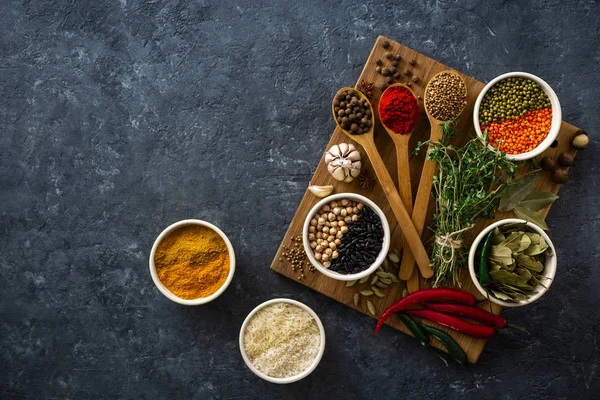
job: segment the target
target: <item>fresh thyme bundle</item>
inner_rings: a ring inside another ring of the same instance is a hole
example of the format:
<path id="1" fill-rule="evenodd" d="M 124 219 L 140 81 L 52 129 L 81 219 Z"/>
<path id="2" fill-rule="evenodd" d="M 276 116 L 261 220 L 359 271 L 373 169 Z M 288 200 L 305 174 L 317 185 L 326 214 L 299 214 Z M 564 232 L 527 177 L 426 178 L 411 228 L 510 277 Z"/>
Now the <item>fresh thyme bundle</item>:
<path id="1" fill-rule="evenodd" d="M 433 181 L 433 192 L 436 204 L 436 211 L 434 215 L 435 233 L 435 241 L 431 261 L 432 268 L 435 272 L 433 285 L 437 288 L 442 282 L 451 280 L 454 285 L 459 286 L 459 269 L 467 264 L 469 247 L 463 245 L 465 236 L 472 227 L 478 217 L 492 218 L 497 208 L 499 200 L 507 186 L 515 179 L 516 164 L 505 157 L 505 153 L 487 147 L 487 133 L 483 138 L 475 137 L 462 146 L 450 145 L 450 139 L 459 133 L 450 121 L 442 125 L 443 139 L 438 143 L 428 141 L 417 145 L 416 153 L 424 146 L 428 146 L 427 158 L 437 164 L 437 171 Z"/>

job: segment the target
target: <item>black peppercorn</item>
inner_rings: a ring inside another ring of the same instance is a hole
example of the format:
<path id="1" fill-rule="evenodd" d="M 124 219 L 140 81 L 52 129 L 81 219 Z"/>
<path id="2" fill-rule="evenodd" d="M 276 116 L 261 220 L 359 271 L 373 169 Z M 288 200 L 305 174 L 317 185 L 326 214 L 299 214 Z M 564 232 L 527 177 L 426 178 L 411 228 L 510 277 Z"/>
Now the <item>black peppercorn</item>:
<path id="1" fill-rule="evenodd" d="M 416 83 L 419 81 L 419 77 L 416 75 L 415 74 L 412 78 L 412 80 L 415 84 Z"/>
<path id="2" fill-rule="evenodd" d="M 386 84 L 390 85 L 389 84 L 393 83 L 393 78 L 389 76 L 388 77 L 387 76 L 385 80 Z"/>
<path id="3" fill-rule="evenodd" d="M 390 69 L 386 67 L 387 68 L 383 68 L 381 72 L 384 76 L 386 76 L 390 75 Z"/>
<path id="4" fill-rule="evenodd" d="M 393 56 L 391 52 L 387 52 L 386 51 L 385 56 L 388 60 L 390 60 L 394 57 Z"/>
<path id="5" fill-rule="evenodd" d="M 390 44 L 389 41 L 385 41 L 382 43 L 382 47 L 385 49 L 387 49 L 388 48 Z"/>
<path id="6" fill-rule="evenodd" d="M 396 72 L 393 76 L 394 79 L 399 80 L 401 78 L 401 74 L 398 72 Z"/>
<path id="7" fill-rule="evenodd" d="M 383 62 L 381 59 L 377 59 L 376 62 L 377 65 L 380 66 L 384 63 Z"/>
<path id="8" fill-rule="evenodd" d="M 395 74 L 397 72 L 396 68 L 392 66 L 392 67 L 389 68 L 389 71 L 391 75 Z"/>
<path id="9" fill-rule="evenodd" d="M 415 59 L 411 59 L 409 62 L 410 65 L 413 66 L 416 64 L 416 60 Z"/>
<path id="10" fill-rule="evenodd" d="M 397 67 L 399 64 L 399 62 L 397 61 L 392 61 L 391 64 L 393 67 Z"/>
<path id="11" fill-rule="evenodd" d="M 381 73 L 382 69 L 380 66 L 377 66 L 376 68 L 376 72 L 379 73 Z"/>
<path id="12" fill-rule="evenodd" d="M 401 57 L 400 54 L 396 54 L 394 57 L 395 60 L 398 61 L 402 58 Z"/>
<path id="13" fill-rule="evenodd" d="M 406 69 L 404 73 L 406 76 L 410 76 L 412 73 L 413 72 L 409 69 Z"/>

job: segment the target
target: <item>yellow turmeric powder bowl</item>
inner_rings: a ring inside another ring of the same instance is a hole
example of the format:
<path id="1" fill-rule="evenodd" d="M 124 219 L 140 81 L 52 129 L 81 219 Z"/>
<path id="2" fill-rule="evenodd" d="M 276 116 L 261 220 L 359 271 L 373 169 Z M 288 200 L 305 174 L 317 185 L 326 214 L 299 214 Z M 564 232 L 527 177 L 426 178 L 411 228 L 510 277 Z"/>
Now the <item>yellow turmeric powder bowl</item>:
<path id="1" fill-rule="evenodd" d="M 180 221 L 169 226 L 158 236 L 152 248 L 149 261 L 150 271 L 153 281 L 162 294 L 171 300 L 180 304 L 189 305 L 198 305 L 207 303 L 219 297 L 226 289 L 232 280 L 235 269 L 235 255 L 231 243 L 225 234 L 214 225 L 202 220 L 189 219 Z"/>

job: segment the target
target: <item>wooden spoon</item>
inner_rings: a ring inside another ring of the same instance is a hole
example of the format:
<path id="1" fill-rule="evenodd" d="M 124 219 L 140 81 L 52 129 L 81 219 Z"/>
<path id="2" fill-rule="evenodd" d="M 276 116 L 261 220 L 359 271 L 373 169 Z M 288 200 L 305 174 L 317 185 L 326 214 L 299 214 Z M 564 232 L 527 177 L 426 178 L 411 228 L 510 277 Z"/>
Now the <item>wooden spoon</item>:
<path id="1" fill-rule="evenodd" d="M 422 234 L 429 204 L 434 175 L 436 170 L 436 163 L 429 160 L 425 160 L 412 214 L 412 221 L 420 237 Z M 442 137 L 441 125 L 444 121 L 438 120 L 432 116 L 427 106 L 428 104 L 427 94 L 429 86 L 434 79 L 439 75 L 443 73 L 449 73 L 454 74 L 462 80 L 465 88 L 465 97 L 467 88 L 466 84 L 461 76 L 453 70 L 445 70 L 435 75 L 429 82 L 424 92 L 425 110 L 430 121 L 431 129 L 430 140 L 437 143 Z M 411 293 L 411 285 L 414 290 L 416 281 L 416 290 L 418 290 L 418 279 L 414 278 L 410 279 L 413 273 L 415 258 L 411 252 L 411 249 L 404 249 L 403 257 L 400 268 L 399 277 L 404 280 L 409 280 L 408 289 Z M 457 119 L 466 107 L 466 102 L 462 109 L 453 119 Z M 422 276 L 428 278 L 433 275 L 426 276 L 419 264 Z"/>
<path id="2" fill-rule="evenodd" d="M 347 136 L 362 146 L 371 162 L 374 171 L 385 194 L 392 210 L 402 230 L 406 242 L 410 248 L 419 267 L 429 266 L 429 258 L 418 233 L 399 195 L 374 143 L 374 134 L 375 116 L 373 112 L 372 106 L 364 94 L 353 88 L 342 88 L 335 94 L 345 91 L 350 91 L 357 96 L 367 101 L 370 107 L 372 123 L 370 129 L 366 133 L 354 135 L 346 131 L 339 125 L 332 101 L 332 113 L 338 127 Z"/>
<path id="3" fill-rule="evenodd" d="M 410 166 L 409 162 L 410 158 L 409 149 L 409 142 L 412 131 L 406 134 L 402 134 L 396 133 L 386 125 L 382 119 L 382 124 L 394 143 L 396 148 L 398 180 L 399 194 L 408 213 L 412 214 L 413 205 L 412 198 L 412 193 L 410 175 Z M 407 86 L 401 83 L 396 83 L 389 86 L 382 94 L 382 98 L 389 89 L 395 87 L 403 87 L 409 91 L 412 95 L 416 104 L 418 105 L 417 97 L 413 91 Z M 381 101 L 379 104 L 379 114 L 381 117 Z"/>

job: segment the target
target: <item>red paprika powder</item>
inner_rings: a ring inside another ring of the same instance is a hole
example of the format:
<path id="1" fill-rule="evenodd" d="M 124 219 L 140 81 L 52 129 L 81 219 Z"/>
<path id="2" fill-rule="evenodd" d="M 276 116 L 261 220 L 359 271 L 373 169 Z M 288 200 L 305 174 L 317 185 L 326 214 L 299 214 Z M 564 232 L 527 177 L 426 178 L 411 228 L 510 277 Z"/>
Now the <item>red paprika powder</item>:
<path id="1" fill-rule="evenodd" d="M 407 88 L 400 86 L 394 86 L 387 89 L 382 96 L 380 100 L 379 110 L 381 121 L 390 129 L 395 133 L 400 134 L 410 134 L 414 128 L 418 119 L 419 111 L 419 105 L 416 99 L 413 95 Z"/>

